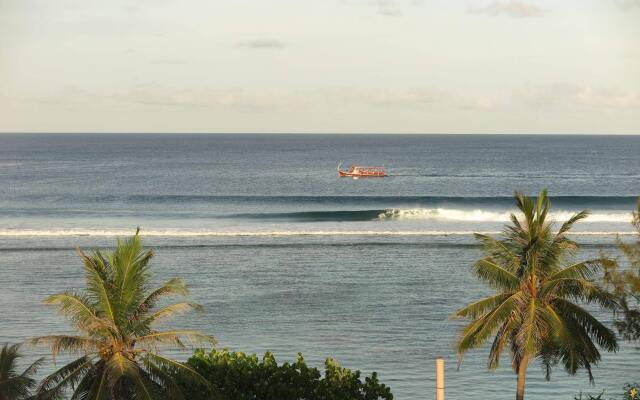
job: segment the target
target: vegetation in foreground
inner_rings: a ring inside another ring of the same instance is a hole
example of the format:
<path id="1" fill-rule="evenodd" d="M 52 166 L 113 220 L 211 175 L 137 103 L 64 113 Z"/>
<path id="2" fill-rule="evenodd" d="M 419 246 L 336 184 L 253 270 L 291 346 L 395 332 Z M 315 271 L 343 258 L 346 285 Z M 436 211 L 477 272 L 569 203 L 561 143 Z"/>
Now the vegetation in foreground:
<path id="1" fill-rule="evenodd" d="M 577 396 L 574 397 L 574 400 L 640 400 L 640 385 L 636 383 L 634 384 L 626 384 L 623 389 L 623 393 L 621 396 L 614 398 L 605 398 L 605 392 L 603 391 L 597 395 L 592 395 L 590 394 L 584 395 L 581 393 Z"/>
<path id="2" fill-rule="evenodd" d="M 618 237 L 617 245 L 625 260 L 613 259 L 607 264 L 604 275 L 605 286 L 613 292 L 620 307 L 618 311 L 614 316 L 614 324 L 622 338 L 631 341 L 640 341 L 640 200 L 633 214 L 632 224 L 637 232 L 635 242 L 627 243 Z"/>
<path id="3" fill-rule="evenodd" d="M 326 359 L 324 378 L 318 369 L 307 366 L 301 353 L 295 362 L 278 365 L 272 353 L 267 352 L 261 360 L 254 354 L 249 356 L 244 353 L 215 350 L 208 352 L 199 349 L 187 362 L 188 366 L 196 371 L 219 390 L 220 397 L 227 400 L 393 400 L 390 388 L 379 382 L 376 373 L 362 380 L 359 371 L 352 371 L 342 367 L 334 359 Z M 210 398 L 205 387 L 193 385 L 188 381 L 177 379 L 186 398 L 194 400 L 205 400 Z"/>
<path id="4" fill-rule="evenodd" d="M 633 342 L 640 341 L 640 199 L 632 215 L 632 224 L 636 233 L 634 242 L 625 242 L 619 236 L 616 240 L 617 247 L 622 255 L 622 259 L 607 257 L 603 258 L 604 264 L 604 273 L 602 278 L 606 288 L 612 293 L 619 307 L 614 311 L 614 324 L 621 338 Z M 622 396 L 608 399 L 613 400 L 640 400 L 640 387 L 639 383 L 628 384 L 624 387 Z M 598 395 L 582 395 L 576 396 L 576 400 L 606 400 L 604 391 Z"/>
<path id="5" fill-rule="evenodd" d="M 23 356 L 20 352 L 20 345 L 11 345 L 5 344 L 0 350 L 0 400 L 21 400 L 30 398 L 30 391 L 36 386 L 37 382 L 33 377 L 44 359 L 39 359 L 32 363 L 22 372 L 18 374 L 17 367 L 17 361 Z"/>
<path id="6" fill-rule="evenodd" d="M 97 250 L 88 256 L 78 249 L 84 265 L 86 288 L 81 292 L 63 292 L 52 296 L 45 300 L 46 304 L 54 305 L 72 324 L 78 335 L 53 335 L 33 339 L 33 344 L 45 344 L 50 346 L 54 358 L 60 352 L 82 355 L 45 378 L 37 388 L 38 399 L 56 399 L 64 396 L 70 388 L 72 392 L 71 399 L 180 399 L 185 398 L 174 379 L 175 374 L 195 382 L 200 381 L 207 388 L 209 383 L 190 367 L 158 354 L 158 348 L 170 348 L 185 349 L 184 338 L 197 343 L 214 343 L 213 337 L 190 330 L 161 331 L 154 329 L 155 324 L 178 313 L 201 309 L 198 304 L 183 302 L 157 307 L 160 300 L 169 295 L 188 295 L 188 289 L 181 279 L 172 279 L 152 291 L 149 286 L 150 273 L 149 263 L 153 256 L 152 251 L 144 250 L 137 231 L 134 236 L 126 240 L 118 240 L 115 251 L 103 253 Z M 167 367 L 174 371 L 173 375 L 166 373 Z"/>
<path id="7" fill-rule="evenodd" d="M 475 264 L 474 271 L 478 278 L 496 290 L 497 294 L 471 304 L 457 311 L 455 316 L 472 319 L 462 331 L 456 347 L 461 357 L 468 350 L 482 346 L 493 336 L 488 363 L 490 369 L 498 368 L 501 355 L 506 348 L 510 351 L 512 366 L 517 375 L 516 400 L 524 399 L 526 373 L 529 363 L 534 359 L 541 359 L 549 380 L 552 367 L 561 363 L 568 373 L 574 374 L 581 368 L 586 368 L 590 381 L 594 380 L 590 368 L 602 358 L 597 346 L 609 351 L 616 351 L 618 347 L 615 333 L 599 321 L 578 303 L 595 303 L 612 310 L 616 305 L 613 297 L 592 281 L 602 266 L 601 260 L 590 260 L 570 263 L 579 246 L 566 236 L 574 224 L 587 216 L 587 211 L 579 212 L 562 224 L 557 232 L 553 232 L 553 223 L 547 219 L 551 205 L 545 190 L 535 199 L 516 193 L 516 204 L 521 213 L 520 217 L 513 215 L 500 240 L 484 235 L 475 235 L 485 248 L 485 256 Z"/>
<path id="8" fill-rule="evenodd" d="M 84 265 L 86 288 L 80 292 L 64 292 L 48 297 L 45 303 L 56 307 L 72 324 L 78 333 L 74 335 L 54 335 L 34 338 L 32 344 L 50 346 L 54 360 L 59 353 L 75 354 L 81 356 L 43 379 L 32 398 L 29 392 L 37 384 L 31 377 L 42 360 L 37 361 L 16 379 L 6 380 L 2 374 L 6 369 L 13 378 L 18 346 L 4 347 L 0 363 L 0 400 L 37 399 L 59 399 L 64 398 L 90 400 L 166 399 L 283 400 L 393 400 L 390 389 L 379 382 L 375 373 L 361 381 L 360 372 L 343 368 L 333 359 L 327 359 L 324 378 L 317 369 L 308 367 L 300 355 L 295 363 L 278 365 L 270 352 L 259 362 L 256 356 L 214 350 L 208 353 L 198 349 L 187 363 L 180 363 L 157 353 L 160 348 L 186 349 L 185 339 L 191 344 L 215 344 L 214 337 L 191 330 L 179 329 L 161 331 L 154 328 L 156 324 L 177 314 L 202 308 L 188 301 L 158 307 L 166 296 L 188 295 L 186 284 L 181 279 L 172 279 L 151 290 L 149 265 L 154 253 L 144 249 L 137 231 L 134 236 L 126 240 L 118 240 L 115 250 L 103 253 L 97 250 L 88 255 L 77 249 Z"/>

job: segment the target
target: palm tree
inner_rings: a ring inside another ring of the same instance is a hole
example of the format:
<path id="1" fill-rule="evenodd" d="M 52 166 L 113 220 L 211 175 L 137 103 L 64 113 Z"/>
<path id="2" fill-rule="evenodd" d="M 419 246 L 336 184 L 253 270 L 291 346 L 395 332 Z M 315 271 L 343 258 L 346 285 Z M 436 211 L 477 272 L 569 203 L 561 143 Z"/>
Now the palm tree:
<path id="1" fill-rule="evenodd" d="M 550 206 L 546 191 L 542 191 L 536 200 L 517 192 L 515 198 L 521 217 L 511 214 L 511 224 L 506 227 L 500 240 L 477 234 L 476 238 L 483 244 L 486 256 L 475 264 L 474 273 L 481 280 L 497 291 L 494 295 L 475 302 L 457 311 L 455 316 L 472 319 L 462 330 L 456 347 L 461 358 L 466 351 L 482 346 L 490 337 L 494 336 L 488 359 L 488 368 L 495 369 L 505 348 L 509 349 L 513 368 L 518 375 L 516 400 L 524 399 L 525 379 L 528 365 L 534 359 L 539 358 L 546 370 L 546 378 L 550 379 L 551 367 L 560 363 L 568 373 L 573 374 L 580 368 L 586 368 L 590 381 L 594 380 L 590 369 L 602 358 L 595 344 L 609 352 L 618 349 L 615 333 L 600 322 L 579 303 L 596 303 L 609 309 L 615 306 L 614 298 L 591 281 L 601 267 L 600 260 L 571 262 L 578 248 L 577 244 L 566 236 L 573 224 L 587 216 L 587 211 L 579 212 L 562 224 L 557 232 L 553 232 L 553 223 L 547 219 Z"/>
<path id="2" fill-rule="evenodd" d="M 182 395 L 172 376 L 178 374 L 210 386 L 199 374 L 189 367 L 159 354 L 158 349 L 162 347 L 185 349 L 184 338 L 193 343 L 214 343 L 214 338 L 192 330 L 172 330 L 160 331 L 153 328 L 155 324 L 179 313 L 202 308 L 196 304 L 185 301 L 157 308 L 160 299 L 170 295 L 188 295 L 188 289 L 181 279 L 171 279 L 152 291 L 149 287 L 150 272 L 148 267 L 154 253 L 142 248 L 138 232 L 128 240 L 118 240 L 115 250 L 105 253 L 95 250 L 89 256 L 77 249 L 83 261 L 87 287 L 81 292 L 63 292 L 49 297 L 43 302 L 55 306 L 72 324 L 79 334 L 46 336 L 33 339 L 33 344 L 45 344 L 50 346 L 54 360 L 59 352 L 74 353 L 81 356 L 45 378 L 40 384 L 37 391 L 38 398 L 46 399 L 62 397 L 70 387 L 74 390 L 71 399 L 183 399 Z"/>
<path id="3" fill-rule="evenodd" d="M 11 345 L 5 344 L 0 351 L 0 400 L 19 400 L 29 398 L 31 389 L 36 386 L 36 381 L 31 377 L 36 373 L 38 368 L 42 362 L 42 358 L 37 360 L 26 368 L 20 375 L 16 370 L 17 366 L 16 361 L 23 356 L 19 353 L 20 345 Z"/>

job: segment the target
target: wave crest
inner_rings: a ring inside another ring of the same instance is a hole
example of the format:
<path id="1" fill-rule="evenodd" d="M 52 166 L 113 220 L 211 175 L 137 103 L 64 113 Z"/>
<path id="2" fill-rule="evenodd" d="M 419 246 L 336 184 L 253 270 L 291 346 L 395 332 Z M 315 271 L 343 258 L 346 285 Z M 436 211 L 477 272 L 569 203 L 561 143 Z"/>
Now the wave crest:
<path id="1" fill-rule="evenodd" d="M 512 211 L 491 211 L 479 209 L 468 210 L 458 209 L 436 208 L 415 208 L 413 209 L 388 209 L 378 215 L 378 219 L 383 220 L 423 220 L 473 222 L 509 222 Z M 590 214 L 583 222 L 620 222 L 631 223 L 631 214 L 626 212 L 612 212 L 610 213 L 598 213 Z M 568 219 L 576 213 L 569 211 L 559 211 L 550 213 L 550 219 L 557 221 L 563 221 Z"/>

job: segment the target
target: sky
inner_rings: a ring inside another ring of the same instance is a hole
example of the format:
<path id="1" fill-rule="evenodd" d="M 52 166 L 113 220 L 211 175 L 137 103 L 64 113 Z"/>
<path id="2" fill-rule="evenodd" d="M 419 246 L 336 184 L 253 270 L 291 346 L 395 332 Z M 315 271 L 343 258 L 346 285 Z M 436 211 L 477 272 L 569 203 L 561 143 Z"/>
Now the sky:
<path id="1" fill-rule="evenodd" d="M 640 0 L 467 0 L 0 0 L 0 132 L 123 132 L 432 133 L 561 133 L 640 134 Z"/>

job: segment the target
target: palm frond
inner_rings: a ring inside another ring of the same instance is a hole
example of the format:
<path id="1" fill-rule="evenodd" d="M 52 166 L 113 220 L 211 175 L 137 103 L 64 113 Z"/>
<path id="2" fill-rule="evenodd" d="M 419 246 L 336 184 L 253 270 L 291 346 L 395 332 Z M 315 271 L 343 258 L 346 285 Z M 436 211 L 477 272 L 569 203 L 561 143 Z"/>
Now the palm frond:
<path id="1" fill-rule="evenodd" d="M 565 334 L 559 338 L 558 343 L 552 343 L 544 349 L 546 358 L 554 362 L 554 364 L 561 363 L 567 373 L 574 375 L 578 369 L 583 368 L 587 371 L 590 382 L 593 382 L 593 378 L 591 366 L 597 364 L 601 358 L 600 353 L 586 331 L 580 325 L 578 321 L 566 317 L 563 321 L 565 325 Z"/>
<path id="2" fill-rule="evenodd" d="M 138 364 L 123 353 L 116 353 L 105 363 L 105 373 L 107 377 L 109 385 L 113 388 L 119 387 L 130 393 L 133 388 L 136 399 L 152 400 L 157 391 L 157 388 L 152 381 L 143 377 L 143 372 Z M 126 397 L 134 397 L 130 395 Z"/>
<path id="3" fill-rule="evenodd" d="M 94 250 L 90 256 L 83 252 L 81 248 L 76 247 L 76 252 L 80 257 L 82 259 L 85 270 L 90 269 L 97 273 L 102 281 L 112 281 L 112 274 L 111 267 L 106 259 L 100 251 L 101 250 Z"/>
<path id="4" fill-rule="evenodd" d="M 192 311 L 196 311 L 201 312 L 204 308 L 200 305 L 195 303 L 189 302 L 179 302 L 164 307 L 158 310 L 143 320 L 142 323 L 145 325 L 151 325 L 151 324 L 169 319 L 177 315 L 177 314 L 186 313 Z"/>
<path id="5" fill-rule="evenodd" d="M 58 309 L 58 312 L 64 316 L 78 329 L 89 334 L 98 331 L 113 331 L 115 328 L 112 322 L 98 316 L 96 311 L 95 306 L 87 296 L 81 294 L 70 292 L 64 292 L 50 296 L 44 300 L 44 304 L 53 305 Z"/>
<path id="6" fill-rule="evenodd" d="M 136 399 L 149 400 L 153 400 L 154 398 L 158 398 L 161 393 L 161 390 L 159 386 L 149 378 L 145 372 L 141 370 L 136 370 L 135 372 L 131 371 L 129 378 L 134 384 L 135 389 L 137 394 Z"/>
<path id="7" fill-rule="evenodd" d="M 504 290 L 514 290 L 518 288 L 520 282 L 516 275 L 510 272 L 506 269 L 498 265 L 490 258 L 486 258 L 478 261 L 474 266 L 474 273 L 483 281 L 493 288 Z"/>
<path id="8" fill-rule="evenodd" d="M 31 342 L 34 345 L 46 345 L 50 347 L 52 353 L 52 357 L 55 364 L 56 357 L 60 352 L 75 353 L 94 353 L 98 351 L 101 345 L 94 339 L 88 337 L 84 337 L 67 335 L 51 335 L 49 336 L 37 337 L 32 339 Z"/>
<path id="9" fill-rule="evenodd" d="M 175 371 L 182 377 L 191 383 L 202 385 L 209 390 L 215 390 L 215 387 L 206 379 L 190 366 L 162 356 L 154 353 L 147 353 L 145 357 L 149 363 L 155 364 Z"/>
<path id="10" fill-rule="evenodd" d="M 575 321 L 576 326 L 578 326 L 591 338 L 595 339 L 598 345 L 608 351 L 618 351 L 618 346 L 616 336 L 614 332 L 599 321 L 590 313 L 583 308 L 565 299 L 555 299 L 552 304 L 557 313 L 562 316 L 565 320 Z"/>
<path id="11" fill-rule="evenodd" d="M 530 218 L 533 214 L 533 203 L 530 198 L 527 197 L 521 192 L 516 191 L 514 195 L 516 202 L 516 207 L 520 210 L 529 223 Z"/>
<path id="12" fill-rule="evenodd" d="M 465 317 L 474 319 L 484 314 L 493 309 L 510 297 L 515 293 L 512 292 L 506 292 L 491 296 L 475 302 L 455 312 L 455 317 Z"/>
<path id="13" fill-rule="evenodd" d="M 513 330 L 514 320 L 506 320 L 498 330 L 495 335 L 489 354 L 488 363 L 488 368 L 493 371 L 499 367 L 500 358 L 503 350 L 505 346 L 508 342 L 510 338 L 509 331 Z"/>
<path id="14" fill-rule="evenodd" d="M 174 400 L 183 400 L 184 396 L 177 383 L 171 375 L 151 361 L 147 355 L 142 361 L 151 379 L 159 383 L 164 389 L 166 393 L 164 393 L 165 397 Z"/>
<path id="15" fill-rule="evenodd" d="M 129 358 L 124 355 L 120 352 L 119 352 L 112 355 L 107 361 L 105 365 L 105 369 L 107 373 L 108 378 L 112 387 L 119 380 L 130 373 L 131 370 L 137 369 L 137 365 Z"/>
<path id="16" fill-rule="evenodd" d="M 0 350 L 0 398 L 20 400 L 29 398 L 31 389 L 36 386 L 36 381 L 33 377 L 42 363 L 43 358 L 38 359 L 27 367 L 22 373 L 18 373 L 17 368 L 17 360 L 23 357 L 19 350 L 21 346 L 20 344 L 11 345 L 5 344 Z"/>
<path id="17" fill-rule="evenodd" d="M 143 315 L 156 306 L 158 300 L 164 296 L 173 295 L 187 296 L 189 292 L 184 281 L 178 278 L 174 278 L 166 282 L 161 286 L 149 294 L 138 306 L 134 314 L 137 315 Z"/>
<path id="18" fill-rule="evenodd" d="M 5 343 L 0 351 L 0 365 L 3 367 L 0 369 L 0 373 L 7 374 L 11 372 L 15 366 L 16 360 L 21 357 L 19 350 L 21 345 L 17 344 L 11 345 Z"/>
<path id="19" fill-rule="evenodd" d="M 535 297 L 529 297 L 527 307 L 522 308 L 523 315 L 522 318 L 522 324 L 517 328 L 516 341 L 519 351 L 518 357 L 522 358 L 525 356 L 534 357 L 539 347 L 543 344 L 544 334 L 547 330 L 543 318 L 541 318 L 539 311 L 540 305 Z"/>
<path id="20" fill-rule="evenodd" d="M 144 289 L 149 277 L 148 268 L 148 264 L 153 256 L 153 251 L 143 249 L 141 241 L 138 235 L 135 235 L 124 241 L 118 239 L 118 245 L 114 251 L 109 256 L 110 263 L 113 267 L 114 273 L 115 299 L 119 306 L 118 310 L 121 319 L 133 312 L 144 297 Z"/>
<path id="21" fill-rule="evenodd" d="M 109 379 L 108 378 L 108 374 L 106 369 L 103 365 L 99 370 L 96 381 L 94 382 L 94 386 L 90 392 L 90 394 L 95 394 L 95 400 L 99 400 L 108 399 L 108 390 L 109 392 L 108 383 Z"/>
<path id="22" fill-rule="evenodd" d="M 62 395 L 66 389 L 73 386 L 79 382 L 87 371 L 93 368 L 92 359 L 94 358 L 90 356 L 83 356 L 68 364 L 44 378 L 40 383 L 37 390 L 37 395 L 38 399 L 56 399 L 62 396 Z"/>
<path id="23" fill-rule="evenodd" d="M 95 264 L 100 265 L 101 263 L 100 259 L 91 259 L 95 263 L 85 263 L 85 267 L 87 286 L 87 291 L 93 295 L 96 300 L 94 307 L 101 313 L 104 314 L 104 318 L 112 321 L 114 325 L 118 323 L 116 317 L 116 313 L 112 304 L 113 300 L 112 289 L 110 286 L 109 281 L 105 281 L 101 273 L 99 268 L 94 268 Z"/>
<path id="24" fill-rule="evenodd" d="M 543 189 L 539 195 L 537 199 L 536 214 L 538 221 L 537 221 L 539 225 L 544 225 L 548 211 L 550 207 L 550 201 L 547 195 L 547 190 Z"/>
<path id="25" fill-rule="evenodd" d="M 507 321 L 514 311 L 520 301 L 521 293 L 517 292 L 499 304 L 495 309 L 472 322 L 463 329 L 462 335 L 457 344 L 458 353 L 463 353 L 470 349 L 480 346 L 485 343 L 489 336 L 499 329 L 500 325 Z"/>
<path id="26" fill-rule="evenodd" d="M 604 290 L 591 281 L 580 278 L 561 278 L 544 282 L 540 289 L 541 296 L 553 299 L 558 298 L 565 299 L 567 298 L 586 302 L 587 303 L 596 303 L 601 307 L 605 309 L 614 310 L 618 308 L 617 298 L 614 294 Z"/>
<path id="27" fill-rule="evenodd" d="M 587 218 L 590 214 L 590 210 L 583 210 L 575 214 L 562 224 L 560 228 L 557 233 L 557 236 L 562 236 L 572 228 L 575 223 L 583 219 Z"/>
<path id="28" fill-rule="evenodd" d="M 513 253 L 511 249 L 504 242 L 483 234 L 477 234 L 477 233 L 473 236 L 480 242 L 481 242 L 486 253 L 492 258 L 500 261 L 510 266 L 515 262 L 517 262 L 517 255 Z M 507 269 L 511 272 L 513 272 L 509 266 Z"/>
<path id="29" fill-rule="evenodd" d="M 25 378 L 33 375 L 37 373 L 38 369 L 42 366 L 44 359 L 45 358 L 41 357 L 27 367 L 20 375 L 20 376 Z"/>
<path id="30" fill-rule="evenodd" d="M 593 278 L 600 269 L 601 269 L 602 261 L 601 259 L 593 259 L 577 263 L 563 268 L 549 277 L 548 279 L 551 280 L 566 278 L 574 278 L 589 279 Z"/>
<path id="31" fill-rule="evenodd" d="M 182 341 L 182 338 L 186 338 L 192 345 L 201 344 L 206 344 L 215 345 L 216 341 L 214 337 L 210 335 L 206 335 L 194 330 L 172 330 L 168 331 L 156 331 L 140 337 L 136 338 L 137 344 L 144 347 L 169 346 L 176 348 L 184 349 L 186 347 Z"/>
<path id="32" fill-rule="evenodd" d="M 74 388 L 70 400 L 97 400 L 94 388 L 96 387 L 96 383 L 99 379 L 99 376 L 102 372 L 99 366 L 95 363 L 92 369 L 87 370 L 82 378 Z"/>

